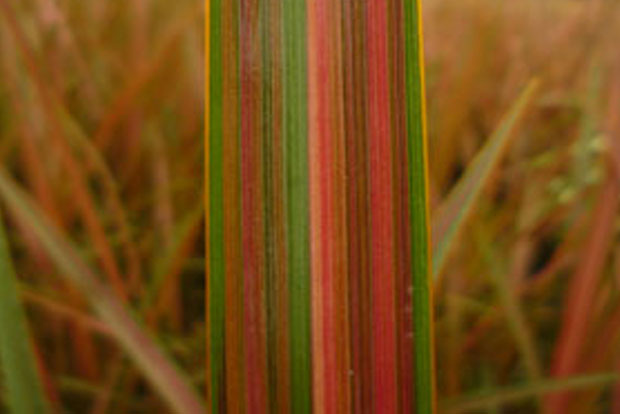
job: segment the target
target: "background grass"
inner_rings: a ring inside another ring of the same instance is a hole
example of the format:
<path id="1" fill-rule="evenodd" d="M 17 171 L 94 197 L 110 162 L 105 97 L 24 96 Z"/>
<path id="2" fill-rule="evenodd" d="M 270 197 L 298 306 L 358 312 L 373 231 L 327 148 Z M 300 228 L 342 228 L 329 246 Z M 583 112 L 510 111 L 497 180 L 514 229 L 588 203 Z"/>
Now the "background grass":
<path id="1" fill-rule="evenodd" d="M 0 16 L 0 162 L 36 204 L 38 211 L 78 247 L 78 253 L 107 286 L 112 288 L 143 328 L 144 332 L 179 365 L 200 394 L 204 383 L 204 257 L 201 247 L 202 234 L 203 40 L 202 2 L 190 1 L 168 2 L 158 1 L 102 2 L 66 2 L 54 0 L 3 1 Z M 97 292 L 79 291 L 65 278 L 67 269 L 56 270 L 55 260 L 40 240 L 32 222 L 7 213 L 9 239 L 36 349 L 43 359 L 42 373 L 53 409 L 64 412 L 168 412 L 163 393 L 153 391 L 148 378 L 118 344 L 105 320 L 100 321 L 87 304 Z"/>

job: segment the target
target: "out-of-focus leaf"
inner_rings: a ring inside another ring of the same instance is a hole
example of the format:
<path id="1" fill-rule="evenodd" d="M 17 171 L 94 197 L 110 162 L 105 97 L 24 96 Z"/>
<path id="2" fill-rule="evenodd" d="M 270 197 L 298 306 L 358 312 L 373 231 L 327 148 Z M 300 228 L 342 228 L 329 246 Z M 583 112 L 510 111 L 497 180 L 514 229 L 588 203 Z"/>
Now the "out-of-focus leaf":
<path id="1" fill-rule="evenodd" d="M 478 412 L 484 409 L 490 405 L 505 405 L 525 400 L 529 398 L 546 394 L 562 391 L 605 386 L 612 384 L 618 380 L 618 375 L 614 373 L 604 373 L 594 375 L 578 376 L 555 380 L 545 380 L 517 386 L 491 390 L 473 395 L 459 397 L 445 401 L 440 408 L 440 413 L 445 414 L 451 414 L 471 412 Z"/>
<path id="2" fill-rule="evenodd" d="M 439 276 L 446 262 L 450 250 L 473 208 L 481 192 L 499 163 L 520 121 L 523 117 L 538 87 L 538 80 L 532 80 L 508 112 L 487 142 L 478 153 L 458 182 L 434 214 L 432 221 L 432 272 L 435 279 Z"/>
<path id="3" fill-rule="evenodd" d="M 48 412 L 49 408 L 37 370 L 37 363 L 31 342 L 25 313 L 20 298 L 18 287 L 3 223 L 0 216 L 0 365 L 3 369 L 5 383 L 8 393 L 8 402 L 11 412 L 19 414 L 38 414 Z"/>
<path id="4" fill-rule="evenodd" d="M 201 400 L 188 384 L 176 367 L 164 354 L 148 335 L 144 333 L 117 296 L 100 281 L 100 277 L 79 255 L 74 247 L 65 239 L 17 186 L 4 170 L 0 170 L 0 194 L 15 217 L 30 229 L 59 269 L 61 274 L 71 283 L 78 288 L 103 320 L 107 323 L 120 346 L 126 351 L 145 377 L 169 405 L 173 412 L 187 414 L 199 414 L 205 411 Z"/>
<path id="5" fill-rule="evenodd" d="M 503 263 L 494 250 L 492 241 L 486 231 L 479 228 L 475 235 L 476 243 L 481 253 L 488 268 L 488 277 L 494 288 L 499 301 L 504 310 L 507 323 L 510 330 L 513 335 L 516 344 L 520 352 L 530 380 L 535 381 L 540 380 L 542 371 L 535 341 L 523 311 L 516 292 L 509 280 L 506 276 L 507 272 L 503 267 Z"/>

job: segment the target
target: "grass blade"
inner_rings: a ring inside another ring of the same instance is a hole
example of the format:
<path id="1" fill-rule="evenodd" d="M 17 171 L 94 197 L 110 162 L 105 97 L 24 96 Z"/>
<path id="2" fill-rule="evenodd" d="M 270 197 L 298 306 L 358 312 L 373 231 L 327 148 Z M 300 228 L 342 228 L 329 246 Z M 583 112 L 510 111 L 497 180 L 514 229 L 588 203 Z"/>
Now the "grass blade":
<path id="1" fill-rule="evenodd" d="M 15 273 L 14 271 L 2 218 L 0 216 L 0 365 L 3 369 L 8 395 L 8 402 L 11 412 L 22 414 L 35 414 L 49 412 L 49 408 L 37 370 L 37 364 L 29 333 L 25 312 L 21 302 Z"/>
<path id="2" fill-rule="evenodd" d="M 599 374 L 571 377 L 559 380 L 544 380 L 518 386 L 496 389 L 475 395 L 461 397 L 445 401 L 442 405 L 440 411 L 443 414 L 453 414 L 471 412 L 478 412 L 491 405 L 502 406 L 521 401 L 534 397 L 564 391 L 605 386 L 615 383 L 618 379 L 618 375 L 614 373 Z"/>
<path id="3" fill-rule="evenodd" d="M 470 214 L 480 194 L 502 157 L 519 122 L 524 115 L 538 87 L 538 81 L 533 80 L 528 85 L 506 115 L 492 135 L 478 153 L 464 174 L 434 214 L 432 225 L 432 248 L 433 256 L 432 267 L 433 279 L 438 278 L 446 262 L 449 252 Z"/>
<path id="4" fill-rule="evenodd" d="M 4 171 L 0 169 L 0 196 L 4 199 L 13 215 L 29 227 L 64 276 L 88 299 L 103 321 L 107 323 L 116 339 L 134 361 L 145 377 L 168 403 L 173 412 L 187 414 L 196 414 L 204 412 L 203 404 L 195 393 L 188 385 L 177 369 L 142 330 L 123 305 L 120 299 L 103 284 L 94 270 L 86 264 L 71 245 L 53 226 L 14 183 Z"/>
<path id="5" fill-rule="evenodd" d="M 602 276 L 606 258 L 610 253 L 610 249 L 614 242 L 614 222 L 620 202 L 620 194 L 615 177 L 609 176 L 603 184 L 594 210 L 587 241 L 568 289 L 563 310 L 562 325 L 553 352 L 551 371 L 553 376 L 561 377 L 578 372 L 580 359 L 586 342 L 591 322 L 589 318 L 595 305 L 597 289 Z M 547 412 L 557 414 L 565 412 L 570 403 L 570 394 L 558 394 L 547 399 L 545 408 Z"/>

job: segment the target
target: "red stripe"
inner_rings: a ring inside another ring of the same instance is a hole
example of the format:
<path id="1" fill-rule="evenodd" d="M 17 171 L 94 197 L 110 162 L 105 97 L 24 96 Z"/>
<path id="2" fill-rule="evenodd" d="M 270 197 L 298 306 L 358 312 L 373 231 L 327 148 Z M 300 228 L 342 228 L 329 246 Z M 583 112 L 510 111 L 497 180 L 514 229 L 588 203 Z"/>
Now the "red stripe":
<path id="1" fill-rule="evenodd" d="M 333 109 L 329 97 L 329 41 L 327 27 L 329 0 L 317 0 L 309 3 L 309 35 L 310 55 L 309 64 L 310 86 L 309 90 L 310 106 L 310 142 L 312 154 L 311 165 L 311 191 L 313 199 L 312 224 L 313 241 L 312 252 L 312 268 L 313 284 L 320 283 L 313 289 L 314 297 L 314 335 L 320 337 L 316 339 L 314 352 L 316 368 L 314 378 L 316 400 L 315 411 L 326 413 L 337 413 L 337 338 L 335 334 L 334 313 L 338 310 L 334 306 L 334 270 L 333 244 L 334 240 L 333 181 L 334 174 L 333 165 L 332 131 L 330 123 L 330 114 Z"/>
<path id="2" fill-rule="evenodd" d="M 373 361 L 374 407 L 376 413 L 396 413 L 398 405 L 397 378 L 397 354 L 395 296 L 394 229 L 393 183 L 392 178 L 392 151 L 390 131 L 390 101 L 389 97 L 387 39 L 387 0 L 368 0 L 367 5 L 367 63 L 368 123 L 370 167 L 371 241 L 371 251 L 373 336 Z"/>
<path id="3" fill-rule="evenodd" d="M 224 406 L 227 412 L 245 412 L 245 399 L 244 332 L 245 320 L 243 300 L 244 289 L 241 230 L 241 192 L 237 184 L 240 182 L 240 151 L 238 138 L 240 129 L 239 108 L 239 78 L 237 70 L 228 70 L 223 72 L 222 87 L 225 92 L 222 103 L 223 123 L 222 128 L 223 154 L 223 178 L 227 184 L 223 190 L 225 262 L 225 369 L 226 397 Z M 224 43 L 223 64 L 225 68 L 238 68 L 239 47 L 236 21 L 238 17 L 236 8 L 232 2 L 222 2 L 222 39 Z"/>
<path id="4" fill-rule="evenodd" d="M 367 235 L 367 192 L 365 146 L 365 134 L 363 108 L 364 102 L 364 87 L 363 40 L 364 36 L 361 18 L 364 12 L 362 3 L 346 1 L 343 5 L 343 50 L 344 78 L 345 128 L 347 149 L 346 154 L 347 188 L 348 252 L 349 312 L 351 369 L 354 374 L 351 379 L 351 412 L 360 413 L 365 412 L 372 407 L 370 363 L 369 328 L 370 315 L 368 313 L 370 306 L 368 298 L 368 256 L 366 251 Z"/>
<path id="5" fill-rule="evenodd" d="M 393 120 L 394 152 L 395 156 L 393 161 L 395 182 L 394 187 L 394 198 L 396 206 L 395 230 L 396 234 L 396 287 L 398 301 L 397 306 L 399 361 L 400 370 L 398 380 L 400 396 L 400 413 L 405 414 L 413 413 L 413 391 L 414 387 L 413 372 L 413 352 L 414 346 L 411 332 L 413 324 L 412 316 L 411 265 L 410 258 L 411 246 L 410 223 L 408 198 L 409 190 L 407 165 L 408 165 L 406 130 L 404 62 L 403 25 L 403 1 L 396 1 L 391 3 L 391 8 L 389 24 L 393 31 L 390 44 L 390 55 L 392 84 Z"/>
<path id="6" fill-rule="evenodd" d="M 312 1 L 307 3 L 308 57 L 308 94 L 309 150 L 310 186 L 311 256 L 312 332 L 313 394 L 314 412 L 321 412 L 325 402 L 323 337 L 322 333 L 323 329 L 322 304 L 323 299 L 321 273 L 321 256 L 320 252 L 322 232 L 321 227 L 321 200 L 322 192 L 320 176 L 321 167 L 319 157 L 320 152 L 319 139 L 320 132 L 319 127 L 319 106 L 318 85 L 320 84 L 318 66 L 317 17 L 317 4 Z"/>
<path id="7" fill-rule="evenodd" d="M 330 125 L 330 114 L 333 110 L 329 97 L 329 45 L 328 32 L 325 27 L 328 17 L 328 0 L 317 0 L 316 5 L 318 30 L 316 31 L 317 43 L 317 85 L 318 109 L 317 113 L 318 133 L 317 137 L 319 152 L 318 162 L 319 170 L 320 206 L 320 250 L 321 260 L 320 277 L 322 282 L 323 326 L 323 345 L 325 369 L 324 374 L 325 399 L 323 412 L 327 414 L 336 413 L 337 403 L 336 389 L 337 383 L 337 365 L 334 332 L 334 312 L 338 309 L 334 309 L 334 276 L 333 237 L 334 215 L 331 207 L 333 203 L 333 170 L 332 137 Z"/>
<path id="8" fill-rule="evenodd" d="M 330 5 L 328 26 L 330 74 L 328 88 L 332 102 L 330 124 L 332 132 L 330 143 L 332 147 L 333 193 L 332 191 L 333 207 L 332 235 L 333 239 L 333 273 L 334 299 L 333 306 L 336 311 L 332 316 L 334 326 L 332 335 L 337 341 L 332 341 L 335 347 L 336 375 L 336 413 L 350 413 L 350 348 L 348 322 L 349 308 L 347 282 L 347 271 L 346 194 L 347 188 L 346 184 L 344 126 L 343 68 L 342 47 L 342 7 L 341 3 L 330 1 Z"/>
<path id="9" fill-rule="evenodd" d="M 265 247 L 264 239 L 262 187 L 260 115 L 261 82 L 260 65 L 260 39 L 258 31 L 258 1 L 246 0 L 241 2 L 241 100 L 242 224 L 243 263 L 245 302 L 245 335 L 247 408 L 250 413 L 267 413 L 267 384 L 266 341 L 264 295 L 264 266 L 262 253 Z"/>

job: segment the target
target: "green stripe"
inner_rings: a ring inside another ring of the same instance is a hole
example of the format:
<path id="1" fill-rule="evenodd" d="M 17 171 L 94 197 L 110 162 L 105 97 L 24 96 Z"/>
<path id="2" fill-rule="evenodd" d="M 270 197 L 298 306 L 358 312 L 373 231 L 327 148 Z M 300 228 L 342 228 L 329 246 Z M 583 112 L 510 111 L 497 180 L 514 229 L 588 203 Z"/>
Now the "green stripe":
<path id="1" fill-rule="evenodd" d="M 404 0 L 405 62 L 408 149 L 409 165 L 410 210 L 412 246 L 413 318 L 413 327 L 415 347 L 415 391 L 416 413 L 425 414 L 433 412 L 434 385 L 433 363 L 432 312 L 431 287 L 428 262 L 428 240 L 426 186 L 426 163 L 424 151 L 424 137 L 423 118 L 424 87 L 422 76 L 422 40 L 419 35 L 421 31 L 419 24 L 419 1 Z"/>
<path id="2" fill-rule="evenodd" d="M 267 357 L 268 405 L 270 413 L 276 411 L 276 391 L 278 386 L 277 369 L 277 299 L 276 270 L 277 266 L 276 245 L 274 191 L 273 180 L 275 163 L 274 156 L 274 128 L 276 123 L 274 119 L 272 90 L 273 84 L 272 79 L 273 63 L 271 57 L 272 52 L 270 30 L 272 24 L 271 19 L 270 0 L 264 0 L 259 5 L 259 26 L 262 62 L 261 63 L 262 72 L 261 109 L 263 148 L 262 152 L 264 201 L 263 211 L 265 240 L 265 301 L 267 332 Z"/>
<path id="3" fill-rule="evenodd" d="M 312 413 L 311 391 L 311 339 L 310 316 L 309 203 L 308 152 L 307 146 L 308 132 L 307 110 L 306 29 L 305 0 L 288 0 L 282 2 L 283 76 L 283 136 L 287 225 L 286 231 L 287 243 L 287 272 L 289 276 L 290 302 L 291 396 L 291 412 L 301 414 Z"/>
<path id="4" fill-rule="evenodd" d="M 225 275 L 223 198 L 223 128 L 222 107 L 223 103 L 222 76 L 223 69 L 222 54 L 222 32 L 221 19 L 222 13 L 221 0 L 211 0 L 210 44 L 210 109 L 209 120 L 210 124 L 209 139 L 209 178 L 210 182 L 209 207 L 209 245 L 210 251 L 209 264 L 209 281 L 208 292 L 210 319 L 210 348 L 209 352 L 211 365 L 211 413 L 223 412 L 224 408 L 222 398 L 224 394 L 224 335 Z"/>

